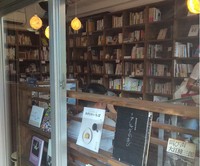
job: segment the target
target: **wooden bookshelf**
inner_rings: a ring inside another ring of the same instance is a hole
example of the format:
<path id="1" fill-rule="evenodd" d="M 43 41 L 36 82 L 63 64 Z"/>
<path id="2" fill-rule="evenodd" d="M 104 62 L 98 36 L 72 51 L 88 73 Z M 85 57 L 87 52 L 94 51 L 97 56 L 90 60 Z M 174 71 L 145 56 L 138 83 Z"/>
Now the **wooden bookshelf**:
<path id="1" fill-rule="evenodd" d="M 188 13 L 185 1 L 178 0 L 174 1 L 169 1 L 159 2 L 115 12 L 113 13 L 99 13 L 98 15 L 81 18 L 84 27 L 73 35 L 73 31 L 70 31 L 69 38 L 74 45 L 70 45 L 68 48 L 68 63 L 70 67 L 75 69 L 78 64 L 82 62 L 77 58 L 87 54 L 84 64 L 81 68 L 85 68 L 88 72 L 83 76 L 75 74 L 77 72 L 67 72 L 68 77 L 83 79 L 85 84 L 96 81 L 103 84 L 108 88 L 110 88 L 109 81 L 114 81 L 116 78 L 121 80 L 120 89 L 114 89 L 125 93 L 123 90 L 124 82 L 124 78 L 130 76 L 137 79 L 137 75 L 134 75 L 135 71 L 131 69 L 131 66 L 138 65 L 143 65 L 143 74 L 139 76 L 143 83 L 142 98 L 147 100 L 151 99 L 149 90 L 152 85 L 148 83 L 152 80 L 163 83 L 163 81 L 170 83 L 170 91 L 169 99 L 172 98 L 176 86 L 182 82 L 175 80 L 177 71 L 185 67 L 178 64 L 189 64 L 193 66 L 199 61 L 199 57 L 194 57 L 194 53 L 199 45 L 199 36 L 188 36 L 191 25 L 199 24 L 199 15 L 191 15 L 187 16 Z M 163 70 L 167 70 L 170 74 L 166 75 L 149 75 L 149 72 L 151 65 L 165 65 Z M 179 44 L 186 44 L 186 52 L 190 48 L 191 55 L 187 57 L 176 57 L 176 51 Z M 88 21 L 92 20 L 95 27 L 99 19 L 101 19 L 103 25 L 100 30 L 95 30 L 91 32 L 87 31 Z M 93 43 L 88 42 L 86 46 L 76 46 L 76 39 L 83 36 L 87 37 L 86 41 L 93 41 Z M 91 69 L 92 64 L 96 64 L 101 65 L 102 72 L 97 76 Z M 98 62 L 89 56 L 91 50 L 96 53 Z M 129 72 L 133 72 L 133 76 L 127 72 L 127 64 L 130 68 Z M 191 48 L 187 47 L 187 43 L 191 43 Z M 189 70 L 187 75 L 188 77 L 191 71 Z M 162 96 L 162 92 L 158 94 Z M 76 60 L 71 57 L 76 57 Z M 184 6 L 181 9 L 180 6 Z M 107 71 L 109 68 L 111 71 Z"/>
<path id="2" fill-rule="evenodd" d="M 6 57 L 8 60 L 7 66 L 8 69 L 9 81 L 18 82 L 25 82 L 27 78 L 27 77 L 34 76 L 37 80 L 41 81 L 46 79 L 45 78 L 49 79 L 49 60 L 48 45 L 43 45 L 41 38 L 43 37 L 42 32 L 37 34 L 35 32 L 31 32 L 26 30 L 13 29 L 7 28 L 9 29 L 5 29 L 6 41 Z M 44 75 L 45 72 L 45 77 Z"/>

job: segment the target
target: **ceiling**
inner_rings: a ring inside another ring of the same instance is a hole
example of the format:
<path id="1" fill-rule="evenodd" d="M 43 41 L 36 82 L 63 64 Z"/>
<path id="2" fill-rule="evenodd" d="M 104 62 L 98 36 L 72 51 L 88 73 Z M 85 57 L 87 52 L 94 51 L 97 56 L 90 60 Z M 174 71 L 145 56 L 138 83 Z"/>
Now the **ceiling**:
<path id="1" fill-rule="evenodd" d="M 68 11 L 68 18 L 74 17 L 75 13 L 75 3 L 77 6 L 77 15 L 80 16 L 85 16 L 99 13 L 108 11 L 111 12 L 122 10 L 127 8 L 141 6 L 147 4 L 156 2 L 161 1 L 165 1 L 163 0 L 71 0 L 74 3 L 70 4 L 69 2 Z M 74 2 L 77 1 L 77 3 Z"/>
<path id="2" fill-rule="evenodd" d="M 71 20 L 75 15 L 79 17 L 81 17 L 95 14 L 105 12 L 113 12 L 121 10 L 132 7 L 135 7 L 160 1 L 164 1 L 162 0 L 66 0 L 67 6 L 67 20 Z M 11 14 L 11 19 L 23 19 L 22 23 L 25 25 L 30 18 L 31 18 L 36 12 L 39 17 L 44 17 L 46 11 L 42 9 L 38 3 L 35 3 L 17 11 L 17 12 Z M 8 6 L 10 5 L 8 4 L 18 3 L 22 2 L 29 1 L 35 2 L 37 0 L 0 0 L 0 11 L 3 6 L 3 5 Z"/>

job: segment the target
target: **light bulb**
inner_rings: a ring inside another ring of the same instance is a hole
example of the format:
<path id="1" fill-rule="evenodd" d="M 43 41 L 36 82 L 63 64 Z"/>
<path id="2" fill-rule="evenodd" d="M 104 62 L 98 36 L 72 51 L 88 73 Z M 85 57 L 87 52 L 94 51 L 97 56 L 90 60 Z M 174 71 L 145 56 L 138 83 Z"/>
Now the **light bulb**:
<path id="1" fill-rule="evenodd" d="M 33 29 L 37 30 L 41 28 L 43 23 L 42 24 L 42 20 L 36 15 L 34 15 L 30 20 L 30 25 Z"/>
<path id="2" fill-rule="evenodd" d="M 47 26 L 45 30 L 45 35 L 49 40 L 49 26 Z"/>
<path id="3" fill-rule="evenodd" d="M 72 29 L 77 30 L 79 30 L 81 27 L 81 21 L 76 17 L 71 21 L 71 25 Z"/>
<path id="4" fill-rule="evenodd" d="M 200 0 L 187 0 L 187 5 L 188 9 L 191 13 L 196 14 L 200 13 Z"/>

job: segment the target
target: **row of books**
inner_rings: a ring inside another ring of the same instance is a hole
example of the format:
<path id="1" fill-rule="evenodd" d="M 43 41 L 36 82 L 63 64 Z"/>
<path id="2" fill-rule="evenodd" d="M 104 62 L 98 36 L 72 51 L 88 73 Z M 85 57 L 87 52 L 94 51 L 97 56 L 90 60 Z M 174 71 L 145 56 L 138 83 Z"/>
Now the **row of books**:
<path id="1" fill-rule="evenodd" d="M 158 82 L 154 80 L 151 79 L 149 82 L 149 92 L 152 93 L 168 94 L 171 94 L 172 90 L 171 82 L 163 82 L 165 83 Z"/>
<path id="2" fill-rule="evenodd" d="M 105 60 L 120 60 L 122 57 L 122 50 L 120 49 L 112 49 L 114 50 L 110 50 L 110 53 L 106 53 L 105 58 Z"/>
<path id="3" fill-rule="evenodd" d="M 96 30 L 99 31 L 103 30 L 104 28 L 104 23 L 103 19 L 99 19 L 101 20 L 97 20 L 96 23 Z"/>
<path id="4" fill-rule="evenodd" d="M 123 39 L 123 43 L 130 43 L 136 41 L 143 41 L 145 37 L 145 33 L 144 30 L 135 30 L 135 31 L 127 33 L 124 34 Z"/>
<path id="5" fill-rule="evenodd" d="M 143 80 L 137 79 L 127 77 L 126 76 L 124 80 L 123 78 L 123 90 L 132 91 L 137 91 L 141 92 L 142 90 L 143 84 Z"/>
<path id="6" fill-rule="evenodd" d="M 74 71 L 76 73 L 88 73 L 88 71 L 87 66 L 81 65 L 76 65 Z"/>
<path id="7" fill-rule="evenodd" d="M 49 50 L 45 47 L 44 46 L 40 53 L 40 56 L 41 60 L 48 61 L 49 59 Z"/>
<path id="8" fill-rule="evenodd" d="M 6 42 L 8 44 L 16 44 L 16 36 L 14 35 L 9 35 L 5 34 Z"/>
<path id="9" fill-rule="evenodd" d="M 175 77 L 188 77 L 192 71 L 193 69 L 193 65 L 191 64 L 184 64 L 176 63 L 175 61 L 174 65 L 174 69 Z"/>
<path id="10" fill-rule="evenodd" d="M 121 79 L 114 79 L 114 80 L 110 78 L 109 81 L 109 89 L 112 89 L 121 90 Z"/>
<path id="11" fill-rule="evenodd" d="M 143 76 L 144 72 L 144 64 L 142 63 L 137 63 L 125 62 L 125 67 L 124 71 L 125 75 L 136 76 Z"/>
<path id="12" fill-rule="evenodd" d="M 151 63 L 149 64 L 148 75 L 153 76 L 171 76 L 171 70 L 170 72 L 171 67 L 169 65 L 161 64 L 155 64 Z"/>
<path id="13" fill-rule="evenodd" d="M 144 11 L 140 11 L 142 12 L 130 12 L 129 17 L 129 25 L 141 24 L 144 23 Z"/>
<path id="14" fill-rule="evenodd" d="M 116 63 L 115 75 L 122 75 L 122 63 L 118 63 L 117 65 Z"/>
<path id="15" fill-rule="evenodd" d="M 27 36 L 23 34 L 19 34 L 18 39 L 20 45 L 32 45 L 31 37 L 29 36 Z"/>
<path id="16" fill-rule="evenodd" d="M 103 66 L 98 64 L 92 64 L 91 66 L 90 64 L 91 73 L 100 74 L 102 74 L 104 70 Z"/>
<path id="17" fill-rule="evenodd" d="M 77 46 L 87 46 L 88 44 L 88 40 L 87 36 L 84 36 L 80 37 L 76 37 L 75 44 Z"/>
<path id="18" fill-rule="evenodd" d="M 150 44 L 148 46 L 147 54 L 148 58 L 157 58 L 161 57 L 161 54 L 163 54 L 163 45 L 159 44 L 154 44 L 156 45 Z"/>
<path id="19" fill-rule="evenodd" d="M 112 27 L 114 28 L 118 27 L 122 27 L 122 24 L 123 20 L 122 22 L 123 18 L 122 16 L 112 16 Z"/>
<path id="20" fill-rule="evenodd" d="M 161 13 L 160 9 L 153 7 L 151 8 L 149 8 L 149 22 L 151 22 L 160 21 L 161 19 Z"/>
<path id="21" fill-rule="evenodd" d="M 39 59 L 39 50 L 37 49 L 30 49 L 32 50 L 20 51 L 19 52 L 19 58 L 22 59 Z"/>
<path id="22" fill-rule="evenodd" d="M 131 54 L 131 59 L 140 59 L 144 58 L 144 47 L 142 46 L 136 45 L 132 47 Z"/>
<path id="23" fill-rule="evenodd" d="M 121 44 L 123 40 L 122 39 L 122 33 L 118 33 L 117 35 L 111 36 L 106 36 L 106 44 Z"/>
<path id="24" fill-rule="evenodd" d="M 185 43 L 177 42 L 175 42 L 175 46 L 174 57 L 185 58 L 193 57 L 194 53 L 193 55 L 193 44 L 189 42 Z"/>
<path id="25" fill-rule="evenodd" d="M 98 78 L 100 79 L 91 79 L 91 83 L 96 83 L 103 84 L 103 78 Z"/>
<path id="26" fill-rule="evenodd" d="M 15 47 L 8 47 L 10 48 L 5 48 L 6 50 L 5 49 L 7 59 L 12 60 L 14 60 L 16 57 L 16 51 Z"/>

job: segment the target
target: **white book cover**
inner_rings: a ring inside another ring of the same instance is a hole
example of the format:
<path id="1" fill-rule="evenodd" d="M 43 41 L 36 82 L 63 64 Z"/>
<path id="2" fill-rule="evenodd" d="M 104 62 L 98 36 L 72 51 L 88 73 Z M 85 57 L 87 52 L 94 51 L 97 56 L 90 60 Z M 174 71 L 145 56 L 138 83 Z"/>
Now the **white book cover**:
<path id="1" fill-rule="evenodd" d="M 198 36 L 199 29 L 199 25 L 197 24 L 195 25 L 191 25 L 188 35 L 189 36 Z"/>
<path id="2" fill-rule="evenodd" d="M 35 127 L 39 127 L 40 128 L 41 123 L 44 111 L 44 108 L 33 105 L 32 108 L 31 113 L 29 119 L 29 124 L 35 126 Z"/>
<path id="3" fill-rule="evenodd" d="M 81 126 L 76 144 L 86 148 L 95 152 L 98 152 L 99 150 L 100 143 L 101 139 L 102 131 L 105 115 L 105 110 L 101 109 L 85 107 L 84 108 L 82 120 Z"/>

